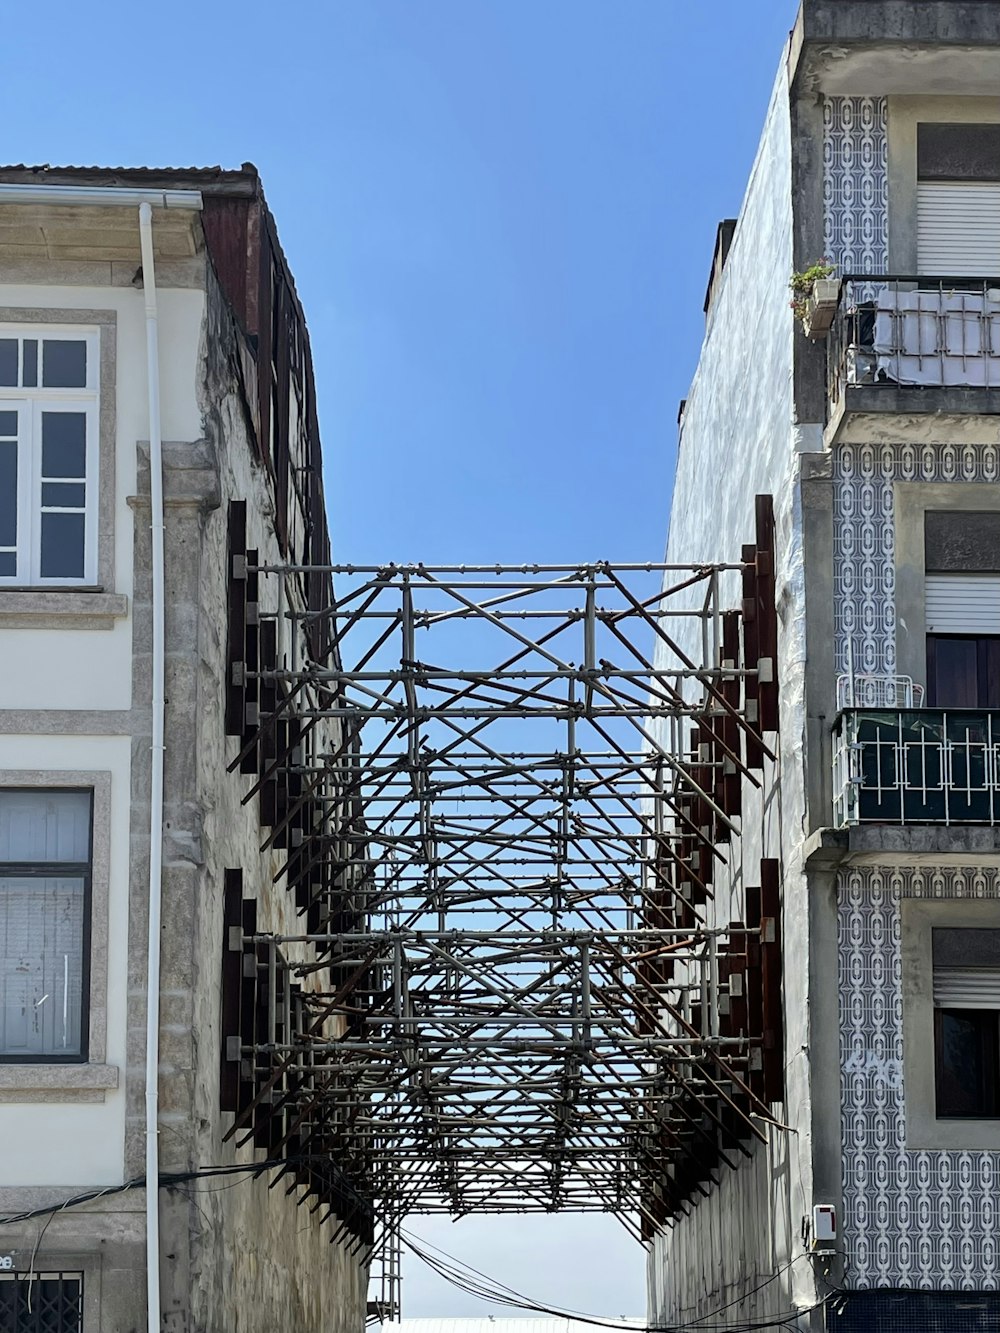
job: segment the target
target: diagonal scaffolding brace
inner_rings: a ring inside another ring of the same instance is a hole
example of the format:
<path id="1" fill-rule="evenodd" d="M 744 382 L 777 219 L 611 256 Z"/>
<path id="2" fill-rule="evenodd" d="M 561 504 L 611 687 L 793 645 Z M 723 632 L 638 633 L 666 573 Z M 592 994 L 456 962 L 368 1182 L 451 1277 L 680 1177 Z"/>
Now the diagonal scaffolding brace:
<path id="1" fill-rule="evenodd" d="M 242 743 L 233 767 L 254 777 L 245 799 L 260 799 L 263 854 L 294 897 L 299 923 L 264 931 L 246 905 L 231 904 L 227 949 L 234 962 L 227 1044 L 235 1141 L 330 1160 L 338 1181 L 295 1178 L 335 1213 L 368 1204 L 390 1238 L 409 1212 L 612 1211 L 642 1239 L 710 1187 L 718 1167 L 734 1166 L 773 1119 L 775 1002 L 781 943 L 775 879 L 765 865 L 742 920 L 718 922 L 712 910 L 712 876 L 740 829 L 741 792 L 774 757 L 763 723 L 776 682 L 773 642 L 773 544 L 766 506 L 758 505 L 758 544 L 732 565 L 396 566 L 268 566 L 235 549 L 231 598 L 251 579 L 257 604 L 230 610 L 232 692 L 226 710 Z M 332 590 L 323 604 L 296 591 L 325 584 Z"/>

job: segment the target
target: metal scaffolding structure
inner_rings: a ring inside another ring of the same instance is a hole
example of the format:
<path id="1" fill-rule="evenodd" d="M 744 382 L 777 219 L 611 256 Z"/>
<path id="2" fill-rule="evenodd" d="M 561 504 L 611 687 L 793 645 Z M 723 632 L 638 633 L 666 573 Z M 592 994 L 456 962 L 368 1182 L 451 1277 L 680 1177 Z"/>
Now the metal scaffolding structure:
<path id="1" fill-rule="evenodd" d="M 235 768 L 257 776 L 244 799 L 260 801 L 264 851 L 277 857 L 276 877 L 294 894 L 302 927 L 282 935 L 261 931 L 233 881 L 226 946 L 234 962 L 224 1020 L 234 1138 L 269 1150 L 327 1154 L 337 1177 L 311 1186 L 339 1217 L 369 1205 L 389 1237 L 408 1213 L 597 1210 L 613 1212 L 643 1239 L 764 1136 L 776 1090 L 767 1068 L 774 1027 L 776 912 L 765 897 L 744 921 L 718 923 L 706 909 L 720 847 L 739 830 L 740 791 L 761 782 L 767 690 L 774 688 L 774 652 L 763 643 L 774 558 L 759 541 L 735 565 L 270 567 L 258 564 L 239 530 L 231 543 L 231 730 L 243 737 Z M 735 586 L 744 593 L 740 611 L 725 608 Z M 334 578 L 337 598 L 315 595 Z"/>

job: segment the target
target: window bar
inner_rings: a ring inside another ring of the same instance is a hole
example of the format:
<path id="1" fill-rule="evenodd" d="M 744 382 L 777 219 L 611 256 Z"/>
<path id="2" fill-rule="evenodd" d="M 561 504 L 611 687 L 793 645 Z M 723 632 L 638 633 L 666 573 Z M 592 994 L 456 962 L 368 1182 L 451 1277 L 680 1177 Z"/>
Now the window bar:
<path id="1" fill-rule="evenodd" d="M 906 749 L 903 738 L 902 713 L 896 712 L 896 739 L 893 747 L 895 758 L 895 789 L 899 797 L 900 813 L 898 821 L 902 824 L 906 822 L 905 797 L 905 788 L 906 784 L 905 773 Z M 881 809 L 882 795 L 880 790 L 879 803 Z"/>
<path id="2" fill-rule="evenodd" d="M 951 824 L 950 810 L 950 790 L 952 781 L 953 769 L 951 755 L 951 745 L 947 712 L 942 712 L 941 717 L 941 774 L 944 793 L 944 822 L 947 827 Z"/>

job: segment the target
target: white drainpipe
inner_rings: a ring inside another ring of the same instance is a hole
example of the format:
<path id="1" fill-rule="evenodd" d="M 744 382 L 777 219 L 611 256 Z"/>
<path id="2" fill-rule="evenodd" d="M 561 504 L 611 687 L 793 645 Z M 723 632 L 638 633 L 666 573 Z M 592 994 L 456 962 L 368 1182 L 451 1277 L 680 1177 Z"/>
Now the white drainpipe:
<path id="1" fill-rule="evenodd" d="M 158 1098 L 161 885 L 162 875 L 165 677 L 164 541 L 163 477 L 158 350 L 158 318 L 153 251 L 151 205 L 144 201 L 139 207 L 143 294 L 145 300 L 151 513 L 152 631 L 151 763 L 146 1016 L 145 1131 L 147 1314 L 148 1333 L 160 1333 L 159 1215 Z"/>

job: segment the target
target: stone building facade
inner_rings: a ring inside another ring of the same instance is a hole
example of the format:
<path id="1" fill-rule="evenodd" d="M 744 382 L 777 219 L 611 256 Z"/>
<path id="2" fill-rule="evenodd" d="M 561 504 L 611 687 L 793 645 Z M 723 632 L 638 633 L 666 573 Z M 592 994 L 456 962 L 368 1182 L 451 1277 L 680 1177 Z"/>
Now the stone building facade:
<path id="1" fill-rule="evenodd" d="M 734 1171 L 721 1171 L 655 1235 L 648 1267 L 651 1318 L 663 1326 L 695 1319 L 784 1321 L 803 1330 L 988 1329 L 1000 1318 L 996 1185 L 1000 1168 L 1000 855 L 997 750 L 1000 701 L 1000 489 L 1000 7 L 983 3 L 902 4 L 892 0 L 804 0 L 780 65 L 757 157 L 722 273 L 713 277 L 702 358 L 683 411 L 668 560 L 735 560 L 752 533 L 754 493 L 774 497 L 780 725 L 768 738 L 778 757 L 759 791 L 745 790 L 741 836 L 724 848 L 709 913 L 718 924 L 743 919 L 747 886 L 759 884 L 763 859 L 780 863 L 784 1017 L 784 1093 L 767 1136 Z M 840 282 L 833 311 L 811 311 L 808 332 L 789 310 L 789 276 L 824 258 Z M 823 1240 L 817 1208 L 834 1210 L 837 1234 Z"/>
<path id="2" fill-rule="evenodd" d="M 329 556 L 314 389 L 304 317 L 254 168 L 231 171 L 0 169 L 0 957 L 4 983 L 0 1029 L 0 1327 L 60 1333 L 131 1333 L 147 1326 L 146 1105 L 148 920 L 153 893 L 161 900 L 157 1121 L 160 1314 L 153 1325 L 171 1333 L 362 1328 L 372 1221 L 308 1127 L 280 1119 L 280 1101 L 239 1055 L 246 1008 L 266 1002 L 268 969 L 231 928 L 294 934 L 303 899 L 289 882 L 302 802 L 244 735 L 255 727 L 254 682 L 233 677 L 239 639 L 282 608 L 257 606 L 252 563 L 324 564 Z M 287 1002 L 304 1004 L 328 983 L 312 946 L 288 944 L 283 962 Z M 151 804 L 157 654 L 162 650 L 165 687 L 163 807 L 159 828 Z M 162 477 L 165 637 L 159 644 L 152 549 L 158 509 L 151 468 Z M 152 441 L 149 301 L 154 292 L 162 461 Z M 330 590 L 315 578 L 285 581 L 289 608 L 322 606 Z M 154 264 L 143 266 L 139 213 L 149 205 Z M 162 875 L 150 886 L 150 841 L 162 838 Z"/>

